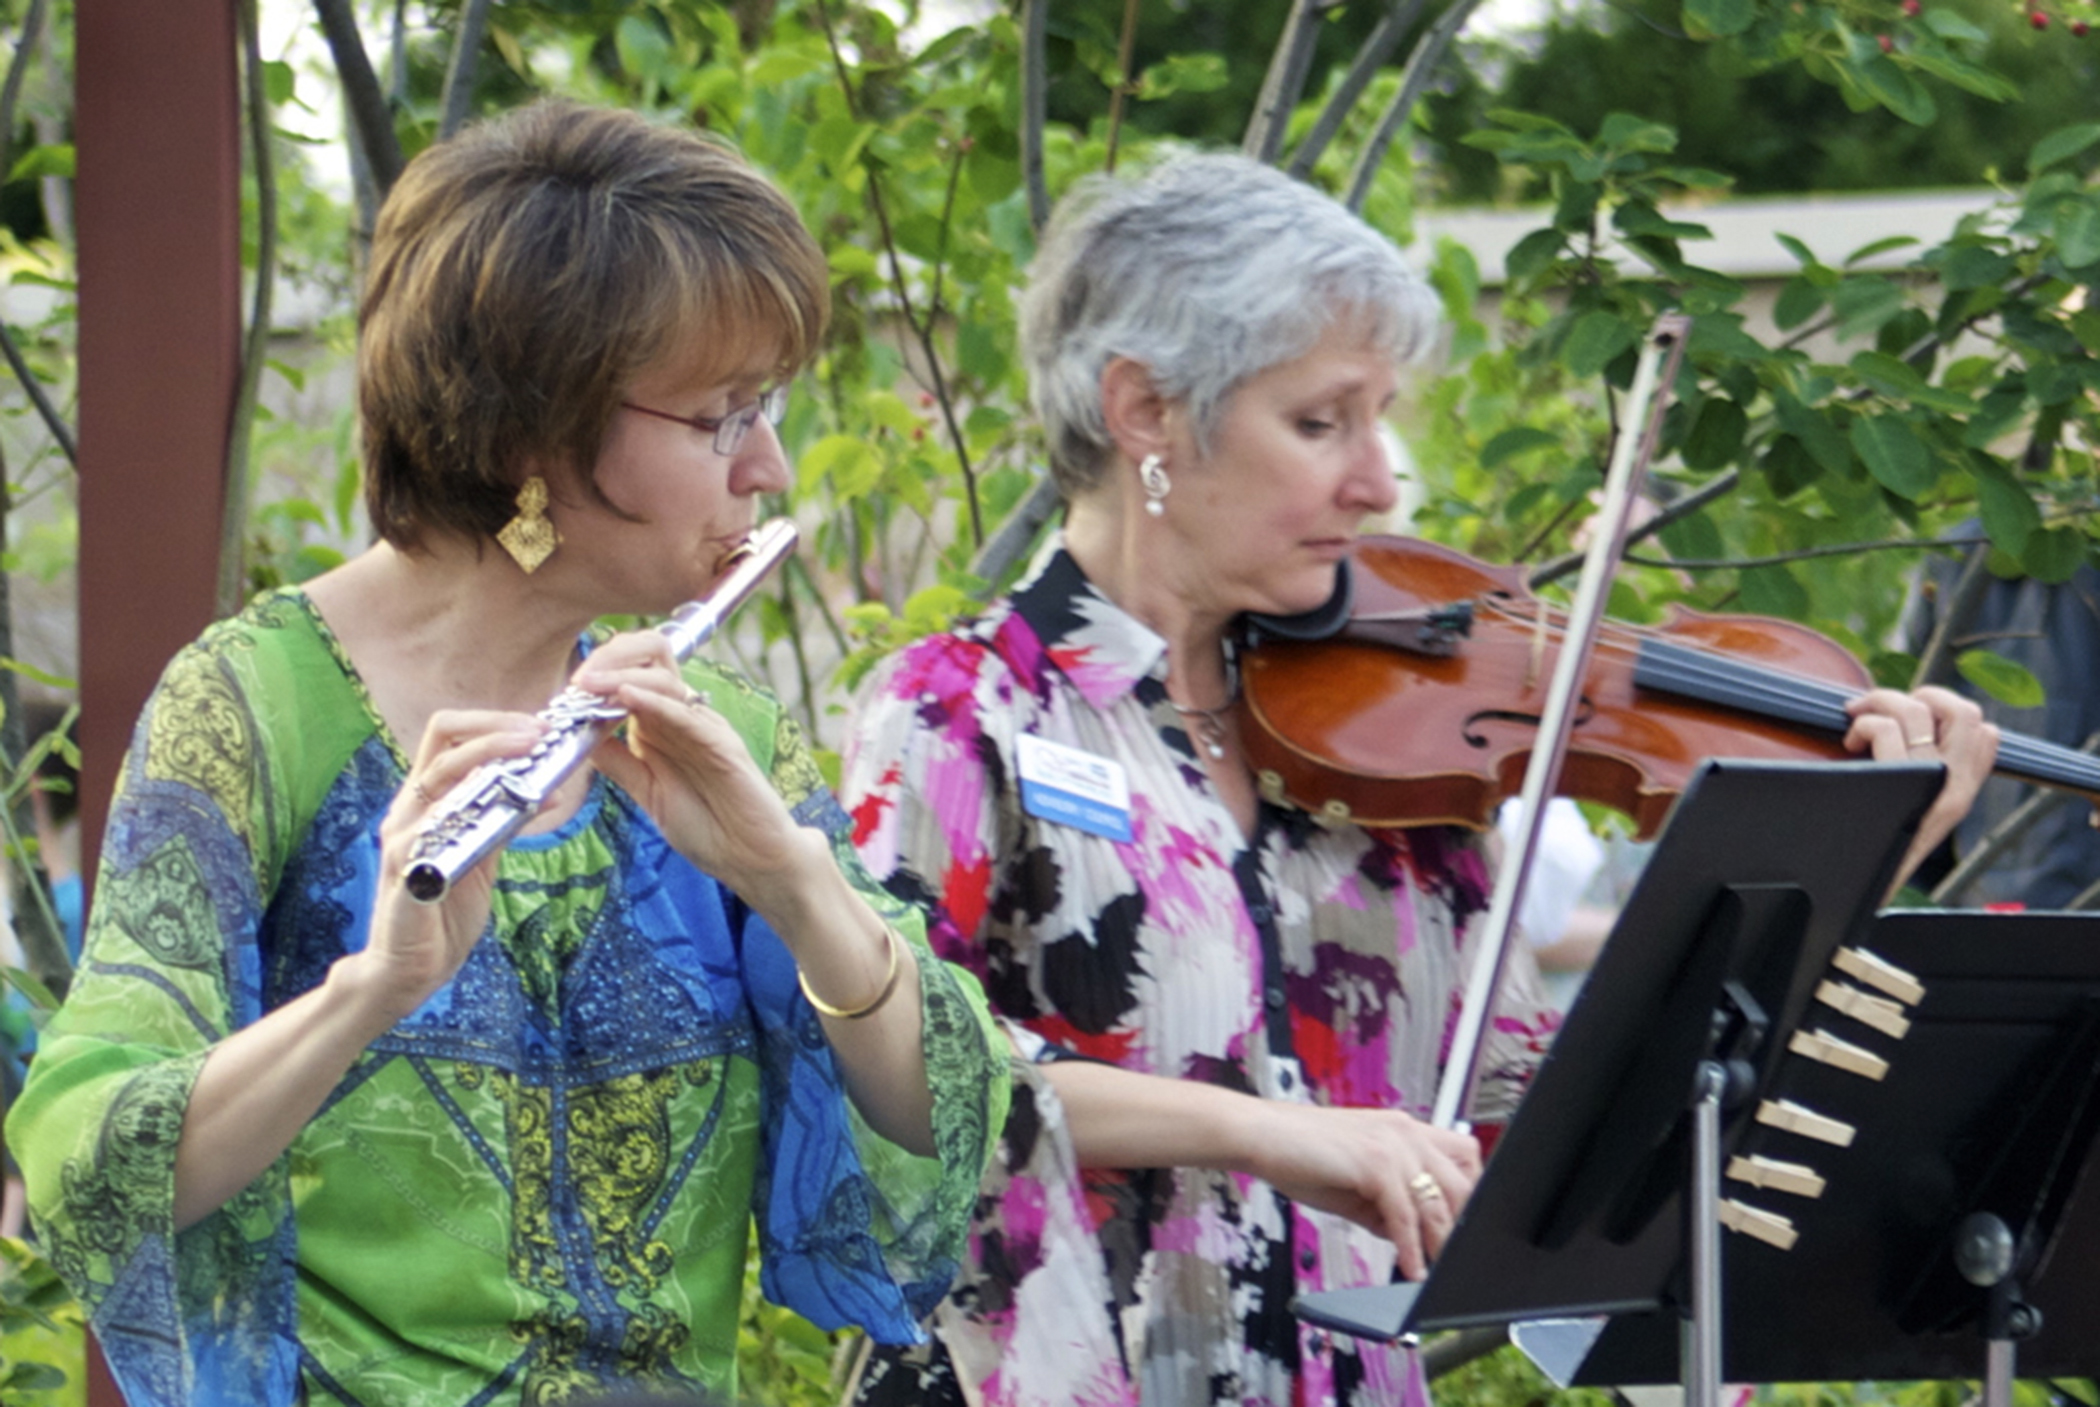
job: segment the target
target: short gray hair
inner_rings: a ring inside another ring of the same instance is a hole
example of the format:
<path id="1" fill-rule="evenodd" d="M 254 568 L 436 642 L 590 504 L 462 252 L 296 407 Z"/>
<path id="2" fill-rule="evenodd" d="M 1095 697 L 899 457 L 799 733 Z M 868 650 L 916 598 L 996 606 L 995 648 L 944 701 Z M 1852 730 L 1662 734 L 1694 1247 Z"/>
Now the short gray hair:
<path id="1" fill-rule="evenodd" d="M 1019 311 L 1020 337 L 1036 411 L 1048 437 L 1052 474 L 1066 500 L 1098 483 L 1112 446 L 1101 403 L 1100 373 L 1118 355 L 1146 365 L 1159 392 L 1188 406 L 1205 449 L 1235 389 L 1252 377 L 1308 353 L 1335 321 L 1360 323 L 1369 343 L 1403 362 L 1424 350 L 1438 331 L 1438 302 L 1389 241 L 1329 196 L 1249 157 L 1216 153 L 1171 156 L 1138 178 L 1091 177 L 1065 195 L 1048 225 Z"/>

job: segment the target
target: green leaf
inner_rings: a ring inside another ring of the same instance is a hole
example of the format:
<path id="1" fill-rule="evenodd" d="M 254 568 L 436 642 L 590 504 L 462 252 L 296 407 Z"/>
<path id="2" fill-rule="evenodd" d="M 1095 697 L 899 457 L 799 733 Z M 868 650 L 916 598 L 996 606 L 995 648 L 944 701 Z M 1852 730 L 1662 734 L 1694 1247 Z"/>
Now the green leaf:
<path id="1" fill-rule="evenodd" d="M 1747 414 L 1739 404 L 1725 397 L 1710 397 L 1701 407 L 1680 451 L 1687 466 L 1697 470 L 1717 470 L 1733 462 L 1741 451 L 1748 422 Z"/>
<path id="2" fill-rule="evenodd" d="M 1740 601 L 1743 609 L 1750 613 L 1797 620 L 1810 612 L 1809 594 L 1783 563 L 1743 570 L 1740 574 Z"/>
<path id="3" fill-rule="evenodd" d="M 2026 164 L 2030 179 L 2049 167 L 2081 154 L 2100 141 L 2100 122 L 2088 122 L 2062 128 L 2040 139 L 2031 150 Z"/>
<path id="4" fill-rule="evenodd" d="M 1893 493 L 1908 500 L 1919 500 L 1935 485 L 1938 475 L 1928 449 L 1912 428 L 1901 416 L 1889 414 L 1857 417 L 1852 426 L 1851 444 L 1876 481 Z"/>
<path id="5" fill-rule="evenodd" d="M 1619 315 L 1599 310 L 1593 310 L 1584 314 L 1576 321 L 1560 351 L 1560 360 L 1575 377 L 1586 378 L 1599 374 L 1610 361 L 1639 342 L 1639 334 L 1633 325 Z"/>
<path id="6" fill-rule="evenodd" d="M 75 176 L 75 149 L 71 143 L 50 143 L 33 147 L 16 160 L 8 175 L 9 180 L 39 179 L 48 176 L 71 179 Z"/>
<path id="7" fill-rule="evenodd" d="M 1818 464 L 1828 473 L 1843 476 L 1851 471 L 1853 457 L 1846 440 L 1826 413 L 1805 405 L 1789 393 L 1775 393 L 1774 404 L 1782 427 L 1797 439 Z"/>
<path id="8" fill-rule="evenodd" d="M 1824 293 L 1806 278 L 1797 276 L 1786 283 L 1775 303 L 1773 316 L 1776 326 L 1783 330 L 1789 330 L 1800 325 L 1816 314 L 1824 304 Z"/>
<path id="9" fill-rule="evenodd" d="M 55 1011 L 59 1005 L 59 1000 L 40 979 L 28 971 L 10 966 L 0 968 L 0 977 L 19 991 L 38 1009 L 44 1011 Z"/>
<path id="10" fill-rule="evenodd" d="M 1926 11 L 1923 18 L 1928 29 L 1940 38 L 1952 41 L 1982 44 L 1990 39 L 1989 33 L 1972 22 L 1958 11 L 1948 6 L 1934 6 Z"/>
<path id="11" fill-rule="evenodd" d="M 1979 471 L 1975 477 L 1980 515 L 1984 528 L 1995 546 L 2015 557 L 2022 553 L 2030 537 L 2041 526 L 2041 517 L 2030 493 L 2016 479 L 1993 466 L 1993 471 Z"/>
<path id="12" fill-rule="evenodd" d="M 1831 295 L 1831 305 L 1839 320 L 1837 331 L 1840 340 L 1850 340 L 1871 335 L 1885 322 L 1902 310 L 1905 304 L 1902 287 L 1878 274 L 1850 277 L 1835 288 Z"/>
<path id="13" fill-rule="evenodd" d="M 1520 426 L 1501 432 L 1490 439 L 1480 452 L 1479 461 L 1482 468 L 1491 468 L 1513 457 L 1534 449 L 1560 446 L 1559 437 L 1536 427 Z"/>
<path id="14" fill-rule="evenodd" d="M 1908 73 L 1879 51 L 1870 37 L 1859 35 L 1868 47 L 1868 56 L 1840 60 L 1841 67 L 1866 94 L 1903 120 L 1917 126 L 1928 126 L 1937 115 L 1937 108 L 1929 92 Z"/>
<path id="15" fill-rule="evenodd" d="M 1854 356 L 1849 364 L 1851 368 L 1867 386 L 1889 399 L 1903 401 L 1924 387 L 1924 381 L 1915 370 L 1899 358 L 1875 351 L 1865 351 Z"/>
<path id="16" fill-rule="evenodd" d="M 804 452 L 797 471 L 799 489 L 806 494 L 828 479 L 834 495 L 842 501 L 865 496 L 880 480 L 883 467 L 882 455 L 858 435 L 827 435 Z"/>
<path id="17" fill-rule="evenodd" d="M 1217 53 L 1173 54 L 1159 63 L 1147 67 L 1139 77 L 1137 96 L 1142 100 L 1153 100 L 1181 92 L 1196 93 L 1214 92 L 1224 87 L 1229 79 L 1224 55 Z"/>
<path id="18" fill-rule="evenodd" d="M 630 13 L 621 19 L 615 28 L 614 43 L 622 68 L 637 78 L 660 81 L 671 66 L 673 56 L 670 41 L 660 24 L 652 17 Z"/>
<path id="19" fill-rule="evenodd" d="M 1821 467 L 1793 435 L 1781 435 L 1774 439 L 1764 457 L 1762 468 L 1774 499 L 1784 501 L 1813 483 L 1822 471 Z"/>
<path id="20" fill-rule="evenodd" d="M 1985 649 L 1969 649 L 1958 654 L 1954 666 L 1964 679 L 1992 698 L 2011 707 L 2026 708 L 2040 707 L 2046 700 L 2046 692 L 2037 676 L 2014 660 Z"/>
<path id="21" fill-rule="evenodd" d="M 1513 246 L 1505 257 L 1505 271 L 1512 281 L 1521 281 L 1534 277 L 1548 267 L 1560 253 L 1565 243 L 1565 238 L 1560 231 L 1549 228 L 1531 232 Z"/>
<path id="22" fill-rule="evenodd" d="M 1756 19 L 1756 7 L 1752 0 L 1686 0 L 1681 10 L 1685 29 L 1695 37 L 1708 38 L 1724 38 L 1743 34 Z"/>
<path id="23" fill-rule="evenodd" d="M 2077 269 L 2100 261 L 2100 192 L 2073 202 L 2067 202 L 2058 208 L 2054 223 L 2059 252 L 2066 266 Z"/>
<path id="24" fill-rule="evenodd" d="M 1891 235 L 1868 243 L 1847 256 L 1842 263 L 1844 267 L 1853 267 L 1877 256 L 1900 248 L 1921 243 L 1914 235 Z"/>
<path id="25" fill-rule="evenodd" d="M 296 89 L 296 74 L 292 65 L 280 60 L 267 60 L 261 65 L 266 101 L 273 106 L 282 106 L 293 99 Z"/>
<path id="26" fill-rule="evenodd" d="M 2029 575 L 2045 583 L 2056 584 L 2069 580 L 2086 559 L 2087 538 L 2077 528 L 2068 526 L 2040 529 L 2031 535 L 2019 559 Z"/>

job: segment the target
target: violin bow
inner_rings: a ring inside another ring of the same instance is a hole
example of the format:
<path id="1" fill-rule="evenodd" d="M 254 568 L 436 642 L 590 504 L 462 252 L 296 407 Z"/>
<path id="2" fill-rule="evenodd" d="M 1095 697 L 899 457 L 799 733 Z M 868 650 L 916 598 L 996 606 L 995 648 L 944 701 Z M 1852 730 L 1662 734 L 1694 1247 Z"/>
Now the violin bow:
<path id="1" fill-rule="evenodd" d="M 1621 434 L 1605 479 L 1603 504 L 1591 521 L 1593 530 L 1520 793 L 1518 840 L 1499 868 L 1484 933 L 1476 947 L 1467 987 L 1431 1118 L 1440 1127 L 1464 1129 L 1466 1105 L 1478 1078 L 1485 1033 L 1504 974 L 1529 871 L 1541 836 L 1545 802 L 1557 786 L 1574 718 L 1574 704 L 1587 671 L 1616 565 L 1625 549 L 1632 511 L 1659 440 L 1661 422 L 1684 355 L 1691 320 L 1683 314 L 1667 314 L 1655 321 L 1638 359 L 1624 419 L 1626 426 L 1641 425 L 1640 435 Z"/>

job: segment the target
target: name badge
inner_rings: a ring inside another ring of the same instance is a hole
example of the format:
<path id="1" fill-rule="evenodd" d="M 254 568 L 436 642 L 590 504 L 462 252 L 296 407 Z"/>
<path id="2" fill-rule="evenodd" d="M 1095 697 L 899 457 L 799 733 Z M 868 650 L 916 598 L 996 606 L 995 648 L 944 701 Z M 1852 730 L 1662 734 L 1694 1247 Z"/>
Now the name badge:
<path id="1" fill-rule="evenodd" d="M 1115 761 L 1023 733 L 1016 738 L 1022 805 L 1028 814 L 1120 842 L 1131 840 L 1129 793 L 1125 769 Z"/>

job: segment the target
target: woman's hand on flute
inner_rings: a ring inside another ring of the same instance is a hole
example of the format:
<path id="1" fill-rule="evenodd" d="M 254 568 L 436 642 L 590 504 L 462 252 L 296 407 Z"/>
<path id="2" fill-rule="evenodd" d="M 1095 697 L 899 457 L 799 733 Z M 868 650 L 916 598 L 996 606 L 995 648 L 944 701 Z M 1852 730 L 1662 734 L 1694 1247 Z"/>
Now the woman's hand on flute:
<path id="1" fill-rule="evenodd" d="M 624 736 L 606 740 L 592 756 L 597 767 L 645 808 L 680 855 L 739 895 L 788 946 L 810 991 L 821 994 L 841 1010 L 865 1010 L 863 1019 L 821 1018 L 850 1093 L 871 1127 L 889 1140 L 925 1157 L 933 1154 L 930 1090 L 923 1057 L 917 960 L 843 874 L 823 832 L 796 823 L 785 802 L 757 766 L 735 729 L 687 686 L 664 637 L 646 631 L 618 637 L 595 650 L 571 682 L 613 700 L 630 713 Z"/>
<path id="2" fill-rule="evenodd" d="M 406 1016 L 455 975 L 485 928 L 498 855 L 492 855 L 458 879 L 441 903 L 424 905 L 409 898 L 402 880 L 412 848 L 440 800 L 467 775 L 485 763 L 531 752 L 545 726 L 531 715 L 485 710 L 446 710 L 431 716 L 408 773 L 380 825 L 381 877 L 369 942 L 360 958 L 360 988 L 390 1009 L 394 1021 Z"/>
<path id="3" fill-rule="evenodd" d="M 702 870 L 718 879 L 763 913 L 784 900 L 808 866 L 833 867 L 830 852 L 820 833 L 797 825 L 781 797 L 752 760 L 739 733 L 686 683 L 665 639 L 651 630 L 621 635 L 595 649 L 571 681 L 577 687 L 607 697 L 630 713 L 624 732 L 603 742 L 592 756 L 595 764 L 643 806 L 676 850 Z"/>

